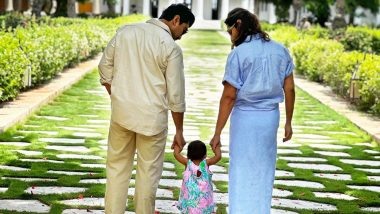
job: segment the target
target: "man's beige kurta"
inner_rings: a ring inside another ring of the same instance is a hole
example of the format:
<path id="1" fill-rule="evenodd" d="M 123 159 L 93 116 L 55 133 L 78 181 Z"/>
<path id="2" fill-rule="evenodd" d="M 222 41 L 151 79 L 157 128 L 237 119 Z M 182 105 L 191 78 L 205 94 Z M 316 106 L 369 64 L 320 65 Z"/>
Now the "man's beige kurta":
<path id="1" fill-rule="evenodd" d="M 132 25 L 127 25 L 119 29 L 106 48 L 99 65 L 100 80 L 102 84 L 107 83 L 111 85 L 112 120 L 127 129 L 145 135 L 150 136 L 158 134 L 167 128 L 168 120 L 168 110 L 175 112 L 185 112 L 185 91 L 183 57 L 181 48 L 175 42 L 167 25 L 156 19 L 151 19 L 145 23 L 141 23 Z"/>

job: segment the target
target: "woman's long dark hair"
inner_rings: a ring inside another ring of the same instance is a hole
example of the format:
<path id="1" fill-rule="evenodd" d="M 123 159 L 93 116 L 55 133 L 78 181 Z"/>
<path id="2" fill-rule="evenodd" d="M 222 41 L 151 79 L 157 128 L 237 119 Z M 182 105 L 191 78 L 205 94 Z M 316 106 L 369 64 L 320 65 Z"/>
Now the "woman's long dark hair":
<path id="1" fill-rule="evenodd" d="M 229 27 L 233 26 L 238 29 L 239 34 L 237 38 L 234 42 L 234 46 L 237 46 L 243 43 L 247 37 L 247 36 L 254 35 L 259 35 L 262 40 L 266 41 L 270 41 L 270 38 L 268 34 L 262 30 L 257 16 L 245 9 L 241 8 L 236 8 L 229 12 L 227 17 L 224 23 Z M 237 22 L 240 18 L 241 22 L 242 23 L 237 23 Z"/>

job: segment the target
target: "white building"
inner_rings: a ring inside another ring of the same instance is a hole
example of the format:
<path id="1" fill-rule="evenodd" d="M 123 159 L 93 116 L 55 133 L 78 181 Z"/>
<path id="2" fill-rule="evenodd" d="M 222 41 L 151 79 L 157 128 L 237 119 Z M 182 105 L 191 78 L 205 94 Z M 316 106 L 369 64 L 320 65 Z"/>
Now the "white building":
<path id="1" fill-rule="evenodd" d="M 218 20 L 226 18 L 229 11 L 237 7 L 241 7 L 249 10 L 253 12 L 254 8 L 254 0 L 118 0 L 116 7 L 116 12 L 125 15 L 136 13 L 140 13 L 148 16 L 155 17 L 159 16 L 166 7 L 173 3 L 184 3 L 192 10 L 195 15 L 197 20 Z M 77 4 L 77 13 L 87 13 L 98 14 L 105 13 L 109 10 L 104 0 L 90 0 L 84 4 Z M 376 14 L 373 14 L 368 10 L 361 8 L 356 8 L 356 16 L 354 20 L 354 24 L 363 25 L 380 25 L 380 13 Z M 258 5 L 259 9 L 259 18 L 270 23 L 277 23 L 277 18 L 275 14 L 275 6 L 271 3 L 260 2 Z M 0 12 L 4 6 L 6 11 L 19 10 L 18 8 L 24 8 L 20 10 L 24 12 L 31 0 L 0 0 L 4 2 L 0 4 Z M 312 14 L 303 7 L 297 15 L 298 20 Z M 292 6 L 289 11 L 289 20 L 292 21 L 295 19 Z M 335 6 L 330 6 L 330 16 L 331 18 L 335 16 Z M 54 4 L 56 0 L 52 0 Z M 348 22 L 348 16 L 346 18 Z"/>

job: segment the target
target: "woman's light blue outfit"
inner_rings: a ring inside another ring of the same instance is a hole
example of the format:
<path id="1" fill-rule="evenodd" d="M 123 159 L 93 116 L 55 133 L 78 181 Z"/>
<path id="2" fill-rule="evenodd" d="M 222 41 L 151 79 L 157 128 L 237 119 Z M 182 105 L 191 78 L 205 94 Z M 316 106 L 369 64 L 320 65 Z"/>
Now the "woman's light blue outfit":
<path id="1" fill-rule="evenodd" d="M 284 101 L 283 85 L 285 78 L 291 74 L 294 67 L 292 60 L 287 49 L 282 45 L 273 41 L 265 42 L 256 35 L 252 36 L 248 36 L 244 43 L 232 50 L 228 57 L 223 82 L 227 82 L 237 89 L 237 96 L 230 120 L 230 156 L 229 179 L 229 214 L 270 214 L 272 193 L 275 171 L 277 148 L 277 132 L 279 124 L 279 103 Z"/>

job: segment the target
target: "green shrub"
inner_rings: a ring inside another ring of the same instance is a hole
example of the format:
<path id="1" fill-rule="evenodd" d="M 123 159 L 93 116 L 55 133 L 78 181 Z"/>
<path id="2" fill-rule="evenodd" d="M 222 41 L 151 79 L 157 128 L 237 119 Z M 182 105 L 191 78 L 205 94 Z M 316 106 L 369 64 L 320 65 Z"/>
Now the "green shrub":
<path id="1" fill-rule="evenodd" d="M 0 32 L 0 101 L 5 101 L 13 98 L 17 96 L 18 92 L 23 88 L 23 74 L 27 71 L 29 62 L 24 54 L 24 52 L 20 49 L 18 41 L 11 33 Z"/>
<path id="2" fill-rule="evenodd" d="M 52 78 L 64 69 L 101 52 L 109 40 L 114 34 L 118 27 L 128 23 L 142 21 L 147 18 L 138 14 L 126 17 L 121 17 L 114 19 L 75 19 L 59 18 L 55 19 L 47 17 L 35 21 L 32 19 L 25 25 L 16 27 L 12 25 L 11 31 L 7 32 L 5 28 L 0 33 L 0 102 L 14 99 L 17 95 L 24 87 L 23 78 L 26 71 L 30 71 L 32 79 L 32 86 L 38 85 Z"/>

